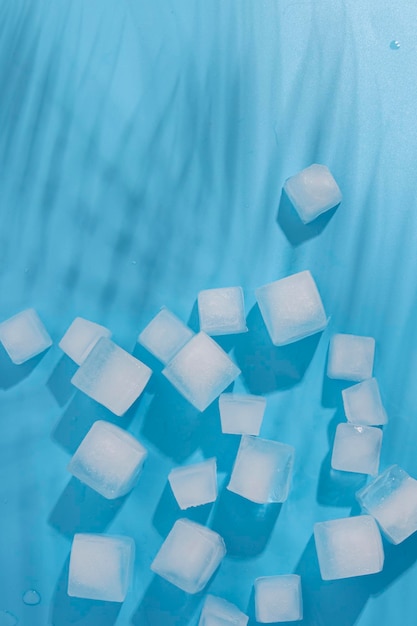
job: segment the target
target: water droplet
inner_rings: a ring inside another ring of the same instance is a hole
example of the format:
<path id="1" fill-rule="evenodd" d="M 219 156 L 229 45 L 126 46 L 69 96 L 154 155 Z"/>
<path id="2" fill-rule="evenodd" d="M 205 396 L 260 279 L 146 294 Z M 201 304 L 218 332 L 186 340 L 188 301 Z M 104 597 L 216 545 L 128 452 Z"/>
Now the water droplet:
<path id="1" fill-rule="evenodd" d="M 137 263 L 137 261 L 136 260 L 132 260 L 131 264 L 132 262 L 132 265 L 136 265 Z"/>
<path id="2" fill-rule="evenodd" d="M 14 626 L 18 624 L 18 620 L 15 615 L 14 615 L 8 611 L 0 611 L 0 626 Z"/>
<path id="3" fill-rule="evenodd" d="M 26 591 L 23 595 L 23 602 L 28 605 L 35 605 L 39 604 L 41 600 L 41 596 L 40 595 L 36 590 L 31 589 Z"/>
<path id="4" fill-rule="evenodd" d="M 400 48 L 400 44 L 399 41 L 395 40 L 392 40 L 390 44 L 390 48 L 393 50 L 398 50 Z"/>

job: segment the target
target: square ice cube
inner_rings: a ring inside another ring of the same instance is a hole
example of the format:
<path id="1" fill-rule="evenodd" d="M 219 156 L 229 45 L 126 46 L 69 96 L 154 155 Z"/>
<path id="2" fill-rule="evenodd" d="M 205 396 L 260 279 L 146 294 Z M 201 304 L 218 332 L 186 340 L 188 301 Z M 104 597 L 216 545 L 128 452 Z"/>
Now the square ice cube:
<path id="1" fill-rule="evenodd" d="M 52 345 L 52 340 L 37 313 L 34 309 L 27 309 L 10 318 L 0 324 L 0 341 L 13 363 L 19 365 L 43 352 Z"/>
<path id="2" fill-rule="evenodd" d="M 417 480 L 411 477 L 396 464 L 387 469 L 361 490 L 357 494 L 357 498 L 363 509 L 376 519 L 383 533 L 391 543 L 398 544 L 405 540 L 417 530 Z"/>
<path id="3" fill-rule="evenodd" d="M 152 373 L 151 369 L 107 338 L 103 337 L 99 340 L 73 377 L 71 381 L 74 386 L 119 416 L 124 414 L 143 391 Z"/>
<path id="4" fill-rule="evenodd" d="M 329 349 L 327 374 L 330 378 L 350 381 L 359 382 L 372 377 L 375 347 L 375 339 L 367 336 L 360 336 L 349 334 L 334 334 L 330 341 Z"/>
<path id="5" fill-rule="evenodd" d="M 156 556 L 151 566 L 152 571 L 164 578 L 184 591 L 191 594 L 197 593 L 204 588 L 220 564 L 226 553 L 224 541 L 217 533 L 201 525 L 186 519 L 179 519 L 175 523 Z"/>
<path id="6" fill-rule="evenodd" d="M 216 459 L 213 458 L 206 461 L 181 467 L 177 467 L 171 471 L 168 477 L 169 482 L 175 497 L 181 509 L 185 509 L 214 502 L 217 497 L 217 488 Z"/>
<path id="7" fill-rule="evenodd" d="M 130 491 L 136 483 L 141 472 L 143 464 L 147 455 L 147 451 L 134 437 L 124 430 L 108 422 L 99 420 L 95 422 L 83 440 L 73 456 L 68 466 L 68 471 L 82 482 L 108 499 L 118 498 Z"/>
<path id="8" fill-rule="evenodd" d="M 221 422 L 222 432 L 229 434 L 243 434 L 258 435 L 261 427 L 266 406 L 266 399 L 260 396 L 232 393 L 222 393 L 219 398 L 219 407 Z"/>
<path id="9" fill-rule="evenodd" d="M 179 351 L 163 370 L 163 374 L 189 402 L 199 410 L 203 411 L 240 375 L 240 370 L 216 342 L 203 332 L 199 332 Z"/>
<path id="10" fill-rule="evenodd" d="M 255 600 L 256 620 L 260 623 L 271 623 L 297 621 L 303 619 L 303 607 L 302 602 L 301 579 L 299 575 L 279 575 L 277 576 L 260 577 L 255 580 Z"/>
<path id="11" fill-rule="evenodd" d="M 378 428 L 366 426 L 362 426 L 346 423 L 342 423 L 337 426 L 332 455 L 331 464 L 332 468 L 338 470 L 374 475 L 378 473 L 381 447 L 382 443 L 382 430 Z"/>
<path id="12" fill-rule="evenodd" d="M 163 307 L 138 336 L 138 342 L 142 344 L 146 349 L 158 359 L 165 364 L 170 361 L 177 352 L 193 337 L 194 333 L 189 327 L 184 324 L 181 320 L 165 307 Z"/>
<path id="13" fill-rule="evenodd" d="M 350 423 L 370 426 L 377 425 L 385 425 L 388 421 L 387 415 L 382 402 L 378 384 L 376 378 L 371 378 L 347 388 L 342 391 L 344 409 L 346 417 Z"/>
<path id="14" fill-rule="evenodd" d="M 219 597 L 207 594 L 203 607 L 198 626 L 247 626 L 249 620 L 248 616 L 243 613 L 233 604 Z"/>
<path id="15" fill-rule="evenodd" d="M 200 329 L 209 335 L 216 336 L 220 335 L 242 333 L 247 331 L 245 312 L 243 291 L 241 287 L 232 287 L 230 288 L 219 288 L 200 291 L 198 295 L 198 308 L 200 325 Z"/>
<path id="16" fill-rule="evenodd" d="M 273 344 L 277 346 L 281 346 L 294 342 L 321 331 L 325 328 L 328 322 L 321 298 L 314 279 L 309 271 L 303 271 L 268 284 L 256 289 L 256 297 L 262 315 Z"/>
<path id="17" fill-rule="evenodd" d="M 321 575 L 323 580 L 330 580 L 353 577 L 376 573 L 382 571 L 384 560 L 384 552 L 380 532 L 374 519 L 366 514 L 360 516 L 336 519 L 331 521 L 316 523 L 314 527 L 314 534 Z"/>
<path id="18" fill-rule="evenodd" d="M 275 502 L 283 502 L 287 499 L 290 487 L 294 457 L 294 447 L 278 442 L 247 435 L 243 435 L 227 489 L 247 499 L 259 504 Z"/>
<path id="19" fill-rule="evenodd" d="M 106 328 L 92 321 L 79 317 L 75 318 L 58 344 L 62 351 L 68 355 L 73 361 L 79 365 L 83 362 L 101 337 L 111 338 L 111 332 Z"/>
<path id="20" fill-rule="evenodd" d="M 135 550 L 135 544 L 133 539 L 129 537 L 98 534 L 75 534 L 72 545 L 70 559 L 68 585 L 68 595 L 80 598 L 113 602 L 123 602 L 127 594 L 132 579 Z"/>
<path id="21" fill-rule="evenodd" d="M 315 219 L 321 214 L 329 210 L 339 204 L 342 199 L 342 194 L 335 180 L 327 166 L 318 164 L 313 164 L 287 179 L 284 184 L 284 189 L 303 223 L 308 223 Z"/>

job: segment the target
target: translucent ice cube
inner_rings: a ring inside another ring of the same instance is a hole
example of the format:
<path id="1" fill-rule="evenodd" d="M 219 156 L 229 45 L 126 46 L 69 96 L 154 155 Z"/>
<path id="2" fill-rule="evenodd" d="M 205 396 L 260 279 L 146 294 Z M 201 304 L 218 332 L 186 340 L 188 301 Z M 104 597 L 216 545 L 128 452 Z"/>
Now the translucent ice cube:
<path id="1" fill-rule="evenodd" d="M 331 462 L 332 469 L 374 475 L 378 473 L 379 464 L 382 441 L 382 431 L 378 428 L 366 426 L 362 426 L 346 423 L 342 423 L 337 426 Z"/>
<path id="2" fill-rule="evenodd" d="M 167 365 L 162 372 L 166 377 L 191 404 L 201 411 L 205 410 L 237 377 L 240 373 L 239 369 L 219 345 L 204 332 L 200 332 L 193 337 L 175 356 Z"/>
<path id="3" fill-rule="evenodd" d="M 217 488 L 216 459 L 213 458 L 206 461 L 173 469 L 169 474 L 168 479 L 175 497 L 181 509 L 185 509 L 214 502 L 217 497 Z"/>
<path id="4" fill-rule="evenodd" d="M 327 324 L 327 318 L 320 295 L 313 277 L 309 271 L 304 271 L 262 286 L 256 290 L 256 296 L 260 310 L 273 344 L 279 346 L 294 342 L 323 330 Z"/>
<path id="5" fill-rule="evenodd" d="M 357 493 L 357 498 L 363 509 L 375 518 L 387 539 L 394 544 L 398 544 L 405 540 L 417 530 L 417 480 L 411 477 L 397 465 L 393 465 L 378 476 L 369 484 Z"/>
<path id="6" fill-rule="evenodd" d="M 194 335 L 193 331 L 188 327 L 177 317 L 164 306 L 155 317 L 150 322 L 139 335 L 138 340 L 146 349 L 158 359 L 165 364 L 170 361 L 173 357 Z"/>
<path id="7" fill-rule="evenodd" d="M 327 166 L 317 164 L 313 164 L 287 179 L 284 185 L 284 189 L 301 219 L 305 223 L 309 223 L 323 213 L 338 205 L 342 199 L 342 194 L 336 182 Z"/>
<path id="8" fill-rule="evenodd" d="M 13 363 L 19 365 L 43 352 L 52 345 L 52 340 L 37 313 L 34 309 L 27 309 L 13 316 L 0 324 L 0 341 L 7 352 Z"/>
<path id="9" fill-rule="evenodd" d="M 258 435 L 261 427 L 267 400 L 261 396 L 232 393 L 222 393 L 219 398 L 219 407 L 221 420 L 222 432 L 229 434 L 243 434 Z"/>
<path id="10" fill-rule="evenodd" d="M 71 324 L 59 343 L 61 350 L 69 356 L 73 361 L 79 365 L 83 362 L 101 337 L 111 338 L 111 332 L 106 328 L 96 323 L 77 316 Z"/>
<path id="11" fill-rule="evenodd" d="M 198 308 L 200 324 L 200 329 L 208 334 L 213 336 L 246 332 L 247 328 L 246 324 L 243 291 L 241 287 L 233 287 L 229 288 L 219 288 L 200 291 L 198 295 Z"/>
<path id="12" fill-rule="evenodd" d="M 321 575 L 324 580 L 340 579 L 376 573 L 382 571 L 384 559 L 384 552 L 380 532 L 374 519 L 366 514 L 360 516 L 336 519 L 331 521 L 316 523 L 314 527 L 314 534 Z"/>
<path id="13" fill-rule="evenodd" d="M 226 553 L 224 541 L 217 533 L 201 525 L 186 519 L 179 519 L 175 523 L 151 565 L 151 569 L 157 574 L 191 595 L 198 592 L 204 588 L 220 564 Z"/>
<path id="14" fill-rule="evenodd" d="M 70 559 L 68 586 L 68 595 L 80 598 L 113 602 L 123 602 L 129 588 L 132 576 L 135 551 L 135 544 L 131 537 L 94 534 L 76 534 L 73 540 Z"/>
<path id="15" fill-rule="evenodd" d="M 327 374 L 330 378 L 344 380 L 359 382 L 372 377 L 375 347 L 375 340 L 371 337 L 346 334 L 334 334 L 330 341 Z"/>
<path id="16" fill-rule="evenodd" d="M 108 422 L 100 421 L 95 422 L 83 440 L 69 463 L 68 470 L 71 474 L 106 498 L 111 499 L 117 498 L 129 492 L 136 483 L 148 452 L 134 437 L 124 430 Z"/>
<path id="17" fill-rule="evenodd" d="M 297 575 L 281 575 L 277 576 L 260 577 L 255 580 L 255 598 L 256 620 L 260 623 L 270 623 L 296 621 L 301 620 L 303 616 L 303 611 L 301 585 L 301 578 Z"/>
<path id="18" fill-rule="evenodd" d="M 77 388 L 119 416 L 124 414 L 143 391 L 152 373 L 151 369 L 107 338 L 101 338 L 97 343 L 88 356 L 74 375 L 71 381 Z"/>
<path id="19" fill-rule="evenodd" d="M 221 598 L 211 595 L 207 595 L 203 607 L 199 622 L 199 626 L 247 626 L 249 620 L 248 616 L 243 613 L 233 604 Z"/>
<path id="20" fill-rule="evenodd" d="M 287 499 L 290 487 L 294 457 L 294 447 L 278 442 L 247 435 L 243 435 L 228 486 L 229 490 L 256 503 L 263 504 L 273 502 L 283 502 Z"/>
<path id="21" fill-rule="evenodd" d="M 378 385 L 376 378 L 371 378 L 347 388 L 342 391 L 343 402 L 345 414 L 348 421 L 354 424 L 367 425 L 369 426 L 386 424 L 388 420 L 386 412 L 382 403 Z"/>

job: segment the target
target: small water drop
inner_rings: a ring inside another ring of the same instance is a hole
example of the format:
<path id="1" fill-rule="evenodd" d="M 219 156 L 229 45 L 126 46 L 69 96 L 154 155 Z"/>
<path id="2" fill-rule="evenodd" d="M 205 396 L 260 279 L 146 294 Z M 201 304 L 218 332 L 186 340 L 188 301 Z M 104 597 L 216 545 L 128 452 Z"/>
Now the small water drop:
<path id="1" fill-rule="evenodd" d="M 132 265 L 136 265 L 137 263 L 137 261 L 136 260 L 132 260 L 131 264 L 132 262 Z"/>
<path id="2" fill-rule="evenodd" d="M 400 44 L 399 41 L 395 40 L 392 40 L 390 44 L 390 48 L 393 50 L 398 50 L 400 48 Z"/>
<path id="3" fill-rule="evenodd" d="M 31 589 L 26 591 L 23 595 L 23 602 L 27 605 L 35 605 L 39 604 L 41 600 L 41 596 L 40 595 L 36 590 Z"/>
<path id="4" fill-rule="evenodd" d="M 15 615 L 14 615 L 8 611 L 0 611 L 0 626 L 14 626 L 18 624 L 18 620 Z"/>

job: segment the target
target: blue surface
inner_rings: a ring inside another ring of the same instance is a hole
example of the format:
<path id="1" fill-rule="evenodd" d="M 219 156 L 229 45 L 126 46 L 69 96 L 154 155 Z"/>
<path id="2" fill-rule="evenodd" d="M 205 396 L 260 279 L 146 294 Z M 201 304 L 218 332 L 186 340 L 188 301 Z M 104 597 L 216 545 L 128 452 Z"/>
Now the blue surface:
<path id="1" fill-rule="evenodd" d="M 310 268 L 316 279 L 332 323 L 323 335 L 282 350 L 272 349 L 255 308 L 249 314 L 250 334 L 228 343 L 244 373 L 236 388 L 268 394 L 268 405 L 262 434 L 296 446 L 297 454 L 293 491 L 283 507 L 254 507 L 223 490 L 217 506 L 192 513 L 224 533 L 230 551 L 209 589 L 247 609 L 255 576 L 297 571 L 303 575 L 306 626 L 414 626 L 417 609 L 417 538 L 387 552 L 385 571 L 379 576 L 324 584 L 319 579 L 311 537 L 314 522 L 351 514 L 355 485 L 350 479 L 341 484 L 329 473 L 329 448 L 336 424 L 342 419 L 338 384 L 323 380 L 329 332 L 338 331 L 374 335 L 377 341 L 376 372 L 390 420 L 384 432 L 382 468 L 396 461 L 417 477 L 415 373 L 417 365 L 416 300 L 417 222 L 416 165 L 417 161 L 416 2 L 249 0 L 55 1 L 3 0 L 0 4 L 0 77 L 3 88 L 0 106 L 0 268 L 1 318 L 34 305 L 56 342 L 76 314 L 109 326 L 119 344 L 132 351 L 139 331 L 163 303 L 187 320 L 199 289 L 242 284 L 250 311 L 256 286 L 296 271 Z M 149 565 L 178 512 L 166 487 L 166 475 L 177 462 L 217 454 L 224 477 L 229 472 L 237 444 L 233 437 L 221 438 L 215 407 L 198 417 L 156 375 L 140 403 L 119 420 L 79 394 L 73 395 L 68 383 L 72 367 L 55 346 L 41 360 L 15 368 L 0 354 L 1 449 L 0 462 L 0 609 L 12 611 L 24 626 L 195 625 L 201 597 L 189 598 L 151 574 Z M 150 449 L 149 459 L 138 487 L 123 501 L 107 502 L 69 478 L 65 469 L 71 454 L 93 421 L 100 416 L 125 426 Z M 105 531 L 133 535 L 137 545 L 136 582 L 123 606 L 69 599 L 66 595 L 67 560 L 74 531 Z M 315 161 L 329 165 L 345 197 L 336 213 L 302 227 L 280 196 L 284 178 Z M 24 606 L 22 594 L 33 587 L 42 595 L 39 606 Z"/>

